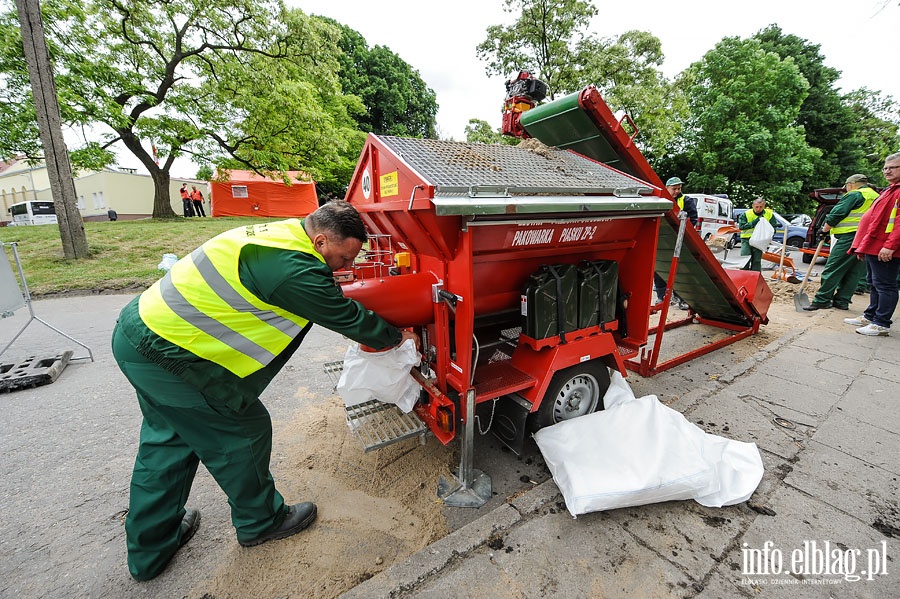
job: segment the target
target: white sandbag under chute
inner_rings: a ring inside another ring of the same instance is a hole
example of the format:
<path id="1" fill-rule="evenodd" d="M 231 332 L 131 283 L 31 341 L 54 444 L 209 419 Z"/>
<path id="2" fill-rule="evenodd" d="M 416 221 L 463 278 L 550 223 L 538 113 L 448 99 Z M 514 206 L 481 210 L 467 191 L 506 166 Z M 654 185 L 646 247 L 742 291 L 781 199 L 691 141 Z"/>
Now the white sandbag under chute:
<path id="1" fill-rule="evenodd" d="M 721 506 L 745 501 L 755 489 L 762 477 L 762 463 L 756 446 L 709 435 L 651 395 L 619 402 L 605 410 L 556 424 L 537 431 L 534 437 L 571 514 L 575 516 L 590 512 L 673 500 L 694 499 L 706 506 Z"/>
<path id="2" fill-rule="evenodd" d="M 411 368 L 420 363 L 420 356 L 412 339 L 408 339 L 398 346 L 382 352 L 365 352 L 356 344 L 349 346 L 345 355 L 343 369 L 336 390 L 348 407 L 375 399 L 383 402 L 396 404 L 404 413 L 409 413 L 415 405 L 421 388 L 410 374 Z"/>

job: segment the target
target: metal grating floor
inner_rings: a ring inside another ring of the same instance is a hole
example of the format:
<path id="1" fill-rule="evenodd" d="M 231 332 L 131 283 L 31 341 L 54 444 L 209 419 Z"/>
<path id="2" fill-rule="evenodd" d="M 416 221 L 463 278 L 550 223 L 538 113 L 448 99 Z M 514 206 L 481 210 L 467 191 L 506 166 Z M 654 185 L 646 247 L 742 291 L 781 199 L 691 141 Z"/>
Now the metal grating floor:
<path id="1" fill-rule="evenodd" d="M 360 440 L 366 453 L 420 434 L 424 442 L 424 436 L 428 429 L 419 417 L 413 412 L 405 414 L 394 404 L 384 403 L 377 400 L 371 400 L 361 404 L 346 407 L 347 423 L 351 430 Z"/>
<path id="2" fill-rule="evenodd" d="M 498 187 L 529 193 L 551 190 L 564 193 L 569 188 L 573 194 L 581 194 L 589 190 L 595 193 L 611 193 L 616 189 L 639 188 L 646 192 L 650 191 L 648 184 L 604 165 L 589 160 L 570 152 L 544 146 L 534 150 L 513 146 L 456 142 L 439 140 L 378 136 L 382 141 L 435 187 L 439 194 L 443 186 L 449 190 L 475 186 Z"/>

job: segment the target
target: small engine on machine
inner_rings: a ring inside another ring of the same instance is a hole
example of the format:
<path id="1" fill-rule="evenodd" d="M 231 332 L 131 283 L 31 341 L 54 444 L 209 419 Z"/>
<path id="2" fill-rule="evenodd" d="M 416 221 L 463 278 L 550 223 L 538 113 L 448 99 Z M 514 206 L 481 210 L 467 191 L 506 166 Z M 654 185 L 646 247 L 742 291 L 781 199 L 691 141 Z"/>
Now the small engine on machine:
<path id="1" fill-rule="evenodd" d="M 503 107 L 502 134 L 520 138 L 526 138 L 530 137 L 521 126 L 519 119 L 521 113 L 531 109 L 545 98 L 547 94 L 547 84 L 538 79 L 528 70 L 522 70 L 506 82 L 506 95 Z"/>
<path id="2" fill-rule="evenodd" d="M 548 88 L 525 69 L 507 82 L 502 133 L 528 139 L 517 145 L 474 143 L 368 135 L 345 199 L 357 208 L 371 236 L 365 255 L 341 284 L 344 293 L 399 327 L 411 327 L 422 338 L 422 363 L 410 372 L 421 388 L 420 396 L 409 414 L 376 399 L 348 410 L 348 425 L 369 451 L 428 432 L 445 445 L 457 439 L 461 444 L 460 465 L 453 480 L 440 483 L 437 495 L 449 506 L 478 507 L 490 497 L 490 476 L 473 468 L 474 437 L 489 430 L 516 452 L 534 430 L 602 409 L 611 369 L 625 376 L 627 367 L 647 376 L 752 334 L 764 320 L 771 293 L 756 272 L 725 272 L 695 231 L 688 230 L 660 180 L 635 145 L 633 129 L 615 118 L 594 87 L 538 107 Z M 653 272 L 665 273 L 673 283 L 684 239 L 683 286 L 674 288 L 695 307 L 683 321 L 668 323 L 664 304 L 656 327 L 650 325 Z M 658 365 L 663 331 L 694 321 L 729 329 L 733 334 Z"/>

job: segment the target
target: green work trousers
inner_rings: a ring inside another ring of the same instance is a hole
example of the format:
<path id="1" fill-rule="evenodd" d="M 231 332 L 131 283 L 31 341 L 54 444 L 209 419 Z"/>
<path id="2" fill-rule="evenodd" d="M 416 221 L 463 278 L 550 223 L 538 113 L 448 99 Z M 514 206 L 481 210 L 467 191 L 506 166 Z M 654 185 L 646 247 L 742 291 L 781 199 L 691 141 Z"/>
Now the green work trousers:
<path id="1" fill-rule="evenodd" d="M 207 397 L 199 390 L 140 355 L 118 329 L 113 332 L 112 350 L 120 369 L 135 388 L 143 417 L 138 451 L 131 481 L 129 509 L 125 523 L 129 571 L 136 580 L 147 580 L 159 574 L 180 546 L 180 524 L 185 513 L 185 506 L 198 465 L 201 461 L 228 497 L 232 520 L 239 541 L 251 540 L 281 524 L 287 514 L 283 498 L 276 489 L 269 467 L 272 444 L 272 428 L 270 416 L 260 401 L 254 402 L 240 414 Z"/>
<path id="2" fill-rule="evenodd" d="M 846 252 L 850 249 L 856 233 L 851 232 L 836 235 L 834 244 L 830 248 L 829 256 L 820 278 L 820 286 L 811 304 L 818 307 L 828 307 L 833 306 L 842 309 L 848 308 L 861 277 L 865 277 L 866 269 L 865 262 L 857 259 L 857 255 L 850 255 Z"/>
<path id="3" fill-rule="evenodd" d="M 742 239 L 740 256 L 750 256 L 748 263 L 741 269 L 745 270 L 749 270 L 761 272 L 761 262 L 763 251 L 751 246 L 748 239 Z"/>

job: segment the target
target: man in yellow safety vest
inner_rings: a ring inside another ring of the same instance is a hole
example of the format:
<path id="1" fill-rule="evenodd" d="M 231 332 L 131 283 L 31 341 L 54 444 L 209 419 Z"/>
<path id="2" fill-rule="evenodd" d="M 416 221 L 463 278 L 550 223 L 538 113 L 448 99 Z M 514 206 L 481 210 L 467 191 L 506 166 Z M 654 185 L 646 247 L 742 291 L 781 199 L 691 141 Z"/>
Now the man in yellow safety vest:
<path id="1" fill-rule="evenodd" d="M 862 217 L 871 207 L 878 194 L 875 190 L 870 187 L 868 177 L 863 174 L 855 174 L 847 178 L 844 186 L 847 191 L 826 217 L 823 232 L 834 236 L 835 240 L 831 246 L 829 255 L 820 279 L 820 287 L 810 305 L 802 308 L 808 312 L 833 307 L 840 310 L 848 310 L 852 297 L 861 277 L 865 274 L 865 263 L 849 253 Z"/>

